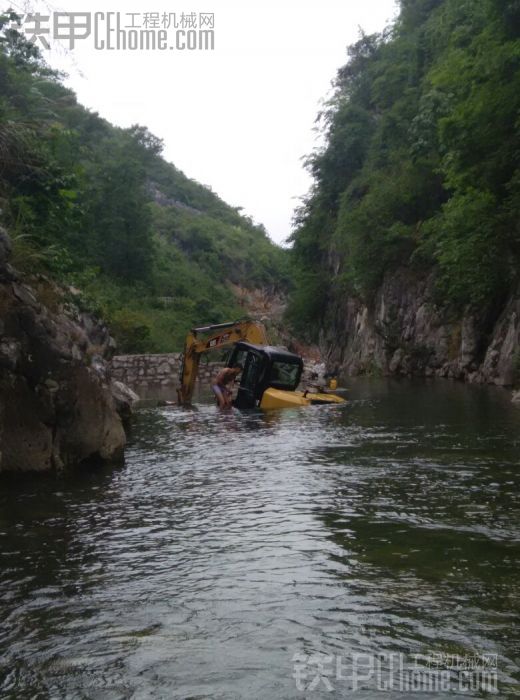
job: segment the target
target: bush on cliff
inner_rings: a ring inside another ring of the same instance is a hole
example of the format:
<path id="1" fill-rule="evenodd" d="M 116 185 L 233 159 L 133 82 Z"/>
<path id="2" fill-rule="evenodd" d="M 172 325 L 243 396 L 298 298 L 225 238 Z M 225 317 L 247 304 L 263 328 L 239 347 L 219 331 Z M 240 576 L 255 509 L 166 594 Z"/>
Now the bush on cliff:
<path id="1" fill-rule="evenodd" d="M 369 300 L 385 275 L 401 265 L 436 271 L 440 302 L 458 306 L 492 304 L 517 283 L 520 266 L 520 132 L 517 124 L 520 105 L 520 5 L 509 0 L 483 0 L 479 3 L 456 0 L 400 0 L 400 13 L 394 24 L 380 34 L 364 35 L 348 50 L 349 62 L 337 72 L 334 92 L 320 116 L 326 144 L 307 159 L 315 183 L 297 216 L 292 257 L 299 272 L 290 312 L 303 326 L 320 321 L 329 303 L 348 293 Z M 321 279 L 323 286 L 317 303 L 305 304 L 308 294 L 307 279 Z"/>

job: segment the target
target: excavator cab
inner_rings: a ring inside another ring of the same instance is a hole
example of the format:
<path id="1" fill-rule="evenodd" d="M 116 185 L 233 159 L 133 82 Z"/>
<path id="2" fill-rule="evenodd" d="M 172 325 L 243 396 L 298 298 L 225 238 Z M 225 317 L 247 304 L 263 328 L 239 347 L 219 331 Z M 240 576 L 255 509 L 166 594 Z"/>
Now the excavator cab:
<path id="1" fill-rule="evenodd" d="M 278 347 L 258 345 L 242 341 L 235 344 L 227 364 L 230 368 L 239 365 L 243 368 L 234 406 L 241 409 L 260 407 L 270 409 L 313 405 L 320 404 L 343 403 L 344 399 L 330 393 L 314 393 L 297 391 L 303 370 L 303 361 L 300 356 Z"/>
<path id="2" fill-rule="evenodd" d="M 261 346 L 246 342 L 238 342 L 231 353 L 228 363 L 230 367 L 240 365 L 243 369 L 237 395 L 234 404 L 237 408 L 253 408 L 260 405 L 265 390 L 269 388 L 275 388 L 282 391 L 294 392 L 298 386 L 303 369 L 303 362 L 301 357 L 283 349 L 271 346 Z"/>

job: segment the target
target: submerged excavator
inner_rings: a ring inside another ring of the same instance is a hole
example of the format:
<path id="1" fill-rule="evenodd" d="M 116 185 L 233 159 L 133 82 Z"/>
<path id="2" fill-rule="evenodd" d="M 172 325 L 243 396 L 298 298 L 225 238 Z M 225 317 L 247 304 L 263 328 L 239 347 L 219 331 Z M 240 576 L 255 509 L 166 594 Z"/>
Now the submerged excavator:
<path id="1" fill-rule="evenodd" d="M 201 357 L 204 353 L 229 347 L 231 351 L 228 355 L 226 367 L 242 367 L 241 377 L 236 398 L 232 404 L 241 409 L 253 408 L 270 409 L 306 406 L 321 404 L 342 404 L 346 400 L 325 390 L 315 392 L 297 390 L 303 370 L 303 361 L 301 357 L 283 348 L 269 345 L 265 329 L 262 323 L 250 320 L 239 321 L 193 328 L 188 334 L 186 338 L 180 373 L 180 386 L 177 390 L 179 405 L 187 405 L 191 403 Z"/>

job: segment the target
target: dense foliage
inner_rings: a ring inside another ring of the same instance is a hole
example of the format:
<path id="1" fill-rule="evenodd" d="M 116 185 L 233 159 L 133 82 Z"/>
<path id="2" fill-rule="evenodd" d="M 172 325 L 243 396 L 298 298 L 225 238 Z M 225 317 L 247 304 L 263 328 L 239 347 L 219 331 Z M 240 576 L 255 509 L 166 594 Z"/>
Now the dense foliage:
<path id="1" fill-rule="evenodd" d="M 44 271 L 76 288 L 76 299 L 106 316 L 123 351 L 168 351 L 180 349 L 186 330 L 193 325 L 233 319 L 243 313 L 229 287 L 229 282 L 246 288 L 287 286 L 285 253 L 271 242 L 264 229 L 218 198 L 213 192 L 193 181 L 161 157 L 162 142 L 142 126 L 119 129 L 77 103 L 74 93 L 62 85 L 61 77 L 47 66 L 36 48 L 12 27 L 13 13 L 0 16 L 0 203 L 2 222 L 14 237 L 16 264 L 30 272 Z"/>
<path id="2" fill-rule="evenodd" d="M 333 96 L 320 116 L 326 145 L 307 159 L 315 184 L 296 217 L 293 256 L 298 283 L 291 310 L 293 320 L 303 328 L 320 318 L 330 301 L 345 293 L 369 299 L 385 275 L 402 264 L 436 272 L 439 301 L 454 306 L 489 304 L 503 296 L 518 280 L 520 256 L 520 111 L 520 4 L 515 0 L 401 0 L 399 18 L 380 35 L 362 35 L 357 43 L 348 49 L 349 61 L 337 74 Z"/>

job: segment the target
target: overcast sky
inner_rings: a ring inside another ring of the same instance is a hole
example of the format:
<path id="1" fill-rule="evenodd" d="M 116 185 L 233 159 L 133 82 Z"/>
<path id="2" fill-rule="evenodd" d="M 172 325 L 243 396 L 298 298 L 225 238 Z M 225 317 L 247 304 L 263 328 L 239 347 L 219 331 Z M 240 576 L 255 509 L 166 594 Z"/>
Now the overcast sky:
<path id="1" fill-rule="evenodd" d="M 232 206 L 240 206 L 259 223 L 263 223 L 274 240 L 281 242 L 290 234 L 292 213 L 300 197 L 308 191 L 311 182 L 302 165 L 302 157 L 311 152 L 316 142 L 313 126 L 322 99 L 326 97 L 337 69 L 346 62 L 346 46 L 356 40 L 360 28 L 369 33 L 381 30 L 396 14 L 395 0 L 212 0 L 156 0 L 151 4 L 130 0 L 108 0 L 98 4 L 81 0 L 53 1 L 51 9 L 69 12 L 121 12 L 121 25 L 144 23 L 144 13 L 176 13 L 178 23 L 181 13 L 214 13 L 214 51 L 119 51 L 95 50 L 92 37 L 77 41 L 73 51 L 43 51 L 49 63 L 70 73 L 65 83 L 76 91 L 79 101 L 113 123 L 125 127 L 135 123 L 145 125 L 165 142 L 164 156 L 190 177 L 208 185 Z M 31 2 L 32 7 L 43 11 L 41 3 Z M 173 25 L 168 30 L 168 40 L 174 36 Z M 137 13 L 132 20 L 127 13 Z M 21 8 L 20 0 L 12 5 Z"/>

